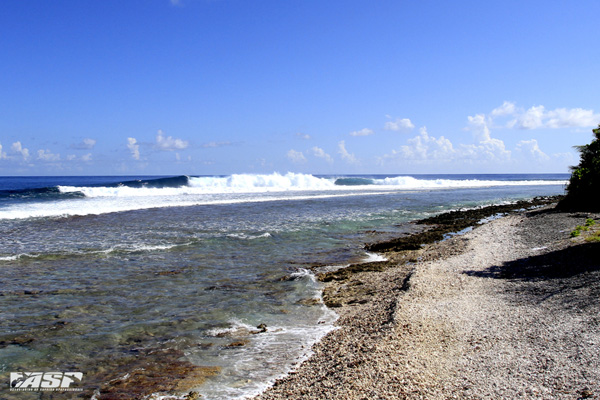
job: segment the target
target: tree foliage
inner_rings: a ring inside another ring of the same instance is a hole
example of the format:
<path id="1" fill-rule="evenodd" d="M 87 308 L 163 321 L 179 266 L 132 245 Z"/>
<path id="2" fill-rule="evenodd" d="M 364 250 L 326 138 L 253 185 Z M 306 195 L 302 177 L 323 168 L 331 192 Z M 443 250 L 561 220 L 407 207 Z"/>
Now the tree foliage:
<path id="1" fill-rule="evenodd" d="M 593 130 L 594 138 L 590 144 L 577 147 L 581 157 L 579 165 L 572 168 L 572 173 L 566 189 L 566 196 L 559 204 L 559 208 L 565 209 L 587 211 L 600 211 L 600 170 L 600 124 L 597 128 Z"/>

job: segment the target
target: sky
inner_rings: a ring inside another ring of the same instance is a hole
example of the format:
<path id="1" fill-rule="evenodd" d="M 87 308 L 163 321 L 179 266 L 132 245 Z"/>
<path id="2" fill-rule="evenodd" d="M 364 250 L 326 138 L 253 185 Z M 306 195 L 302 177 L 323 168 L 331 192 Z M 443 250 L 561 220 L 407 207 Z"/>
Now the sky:
<path id="1" fill-rule="evenodd" d="M 566 173 L 580 158 L 573 146 L 589 144 L 600 121 L 600 32 L 597 28 L 600 1 L 529 1 L 279 0 L 3 0 L 0 9 L 0 175 L 196 175 L 287 172 L 319 174 L 516 173 Z"/>

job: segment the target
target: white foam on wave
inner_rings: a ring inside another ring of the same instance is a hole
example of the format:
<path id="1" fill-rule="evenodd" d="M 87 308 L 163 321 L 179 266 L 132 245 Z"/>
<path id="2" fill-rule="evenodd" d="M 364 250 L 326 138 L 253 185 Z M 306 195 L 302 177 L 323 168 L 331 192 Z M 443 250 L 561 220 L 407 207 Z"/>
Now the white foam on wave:
<path id="1" fill-rule="evenodd" d="M 107 254 L 119 252 L 124 253 L 130 253 L 149 252 L 170 250 L 177 247 L 190 245 L 193 242 L 186 242 L 184 243 L 167 244 L 155 245 L 137 244 L 126 246 L 128 245 L 119 245 L 113 246 L 107 249 L 92 251 L 89 253 L 96 254 Z"/>
<path id="2" fill-rule="evenodd" d="M 33 202 L 12 204 L 0 209 L 0 219 L 18 219 L 42 217 L 59 217 L 93 215 L 155 208 L 279 201 L 318 199 L 338 197 L 388 194 L 400 190 L 432 190 L 502 186 L 551 185 L 565 185 L 566 181 L 539 180 L 535 181 L 456 180 L 444 179 L 429 180 L 405 176 L 371 180 L 373 184 L 357 185 L 335 185 L 336 178 L 326 178 L 305 174 L 288 173 L 284 175 L 276 173 L 263 175 L 257 174 L 240 174 L 223 177 L 190 177 L 187 185 L 179 187 L 153 188 L 149 187 L 136 188 L 124 186 L 114 187 L 94 187 L 58 186 L 61 193 L 82 193 L 86 197 L 80 198 L 61 199 L 51 202 Z"/>
<path id="3" fill-rule="evenodd" d="M 399 176 L 373 180 L 375 185 L 390 186 L 400 189 L 442 189 L 465 188 L 494 187 L 492 186 L 528 186 L 551 185 L 566 185 L 568 181 L 546 180 L 529 180 L 509 181 L 501 180 L 453 179 L 420 179 L 409 176 Z"/>
<path id="4" fill-rule="evenodd" d="M 383 262 L 388 260 L 387 258 L 379 254 L 374 253 L 366 252 L 366 259 L 362 262 L 367 262 L 365 263 L 372 262 Z"/>
<path id="5" fill-rule="evenodd" d="M 127 246 L 125 245 L 118 245 L 105 249 L 100 250 L 78 251 L 73 251 L 66 253 L 62 252 L 33 254 L 29 253 L 24 253 L 8 256 L 0 256 L 0 262 L 5 261 L 16 261 L 25 258 L 37 258 L 48 255 L 59 256 L 79 256 L 91 254 L 103 254 L 108 255 L 114 253 L 134 253 L 149 252 L 170 250 L 174 248 L 193 244 L 193 242 L 185 242 L 187 243 L 182 243 L 159 245 L 154 245 L 136 244 Z"/>
<path id="6" fill-rule="evenodd" d="M 46 203 L 14 204 L 0 210 L 0 219 L 18 219 L 52 217 L 62 217 L 96 215 L 159 208 L 182 207 L 206 205 L 216 205 L 300 200 L 333 198 L 340 197 L 389 194 L 391 192 L 383 192 L 370 191 L 364 192 L 337 194 L 330 193 L 326 194 L 312 194 L 288 196 L 284 195 L 278 196 L 267 196 L 255 195 L 239 197 L 221 197 L 193 196 L 129 197 L 86 198 L 63 200 L 51 203 L 51 207 Z"/>
<path id="7" fill-rule="evenodd" d="M 216 399 L 244 399 L 256 396 L 271 386 L 278 380 L 296 369 L 313 354 L 312 346 L 333 330 L 338 329 L 333 325 L 339 316 L 322 304 L 321 308 L 323 313 L 317 324 L 290 326 L 282 326 L 278 325 L 268 326 L 266 332 L 245 337 L 249 339 L 250 343 L 238 349 L 231 349 L 220 356 L 230 373 L 239 376 L 251 376 L 255 378 L 236 382 L 229 381 L 226 373 L 196 389 L 207 398 Z M 230 320 L 230 327 L 212 329 L 206 333 L 215 336 L 230 335 L 234 336 L 257 330 L 256 328 L 239 320 Z"/>
<path id="8" fill-rule="evenodd" d="M 313 295 L 321 300 L 313 312 L 317 311 L 318 318 L 305 321 L 295 320 L 293 324 L 275 322 L 267 326 L 266 331 L 253 335 L 257 328 L 243 319 L 233 318 L 228 321 L 227 326 L 210 329 L 204 333 L 209 336 L 218 337 L 244 338 L 250 343 L 238 348 L 231 348 L 224 352 L 220 352 L 218 364 L 224 367 L 223 373 L 195 389 L 205 397 L 216 400 L 233 399 L 244 399 L 256 396 L 274 384 L 276 380 L 282 378 L 296 369 L 313 354 L 312 346 L 337 327 L 333 326 L 339 315 L 322 303 L 322 284 L 316 280 L 314 273 L 308 269 L 299 268 L 290 276 L 302 281 Z M 192 355 L 191 362 L 205 362 L 203 358 L 195 358 Z"/>
<path id="9" fill-rule="evenodd" d="M 305 278 L 309 280 L 310 282 L 315 283 L 317 282 L 316 277 L 314 273 L 308 269 L 303 268 L 299 268 L 298 270 L 290 274 L 290 277 L 296 279 L 301 279 Z"/>
<path id="10" fill-rule="evenodd" d="M 380 190 L 403 190 L 436 189 L 471 188 L 499 186 L 566 185 L 567 181 L 539 180 L 504 181 L 499 180 L 455 179 L 420 179 L 409 176 L 390 177 L 381 179 L 364 180 L 373 183 L 362 185 L 336 185 L 336 178 L 315 177 L 309 174 L 290 173 L 284 174 L 272 173 L 274 174 L 236 174 L 224 177 L 189 177 L 188 185 L 177 187 L 165 187 L 161 188 L 120 186 L 116 187 L 96 187 L 58 186 L 59 191 L 63 193 L 83 193 L 87 198 L 104 197 L 144 197 L 218 194 L 267 193 L 298 191 L 344 191 L 363 190 L 376 187 Z"/>
<path id="11" fill-rule="evenodd" d="M 189 177 L 187 186 L 154 188 L 150 187 L 132 187 L 124 186 L 110 187 L 58 186 L 59 191 L 63 193 L 81 193 L 90 198 L 99 197 L 139 197 L 220 194 L 245 193 L 267 193 L 291 191 L 322 190 L 348 190 L 348 187 L 340 187 L 335 185 L 335 178 L 321 178 L 306 174 L 288 173 L 284 175 L 274 173 L 272 174 L 236 174 L 225 177 L 212 176 L 208 177 Z"/>
<path id="12" fill-rule="evenodd" d="M 267 175 L 255 174 L 236 174 L 226 177 L 191 177 L 188 184 L 193 188 L 201 189 L 205 192 L 218 193 L 268 191 L 307 190 L 320 190 L 335 189 L 335 179 L 331 178 L 322 178 L 307 174 L 289 173 L 283 175 L 276 173 Z"/>
<path id="13" fill-rule="evenodd" d="M 257 329 L 253 326 L 248 324 L 236 318 L 233 318 L 228 321 L 229 326 L 221 328 L 215 328 L 211 329 L 206 332 L 207 335 L 216 337 L 224 335 L 234 335 L 242 333 L 246 333 Z"/>
<path id="14" fill-rule="evenodd" d="M 19 254 L 8 256 L 4 256 L 0 257 L 0 261 L 14 261 L 18 260 L 22 258 L 37 258 L 41 256 L 41 254 L 21 253 Z"/>
<path id="15" fill-rule="evenodd" d="M 359 263 L 381 262 L 388 261 L 387 258 L 379 254 L 369 252 L 365 252 L 365 257 Z M 318 267 L 317 270 L 320 273 L 325 273 L 337 271 L 341 269 L 349 267 L 352 264 L 346 264 L 342 265 L 329 265 Z M 312 274 L 309 270 L 308 272 Z"/>
<path id="16" fill-rule="evenodd" d="M 243 233 L 238 233 L 228 234 L 227 236 L 231 238 L 245 240 L 252 240 L 266 238 L 272 237 L 272 236 L 269 232 L 265 232 L 265 233 L 257 235 L 250 235 Z"/>

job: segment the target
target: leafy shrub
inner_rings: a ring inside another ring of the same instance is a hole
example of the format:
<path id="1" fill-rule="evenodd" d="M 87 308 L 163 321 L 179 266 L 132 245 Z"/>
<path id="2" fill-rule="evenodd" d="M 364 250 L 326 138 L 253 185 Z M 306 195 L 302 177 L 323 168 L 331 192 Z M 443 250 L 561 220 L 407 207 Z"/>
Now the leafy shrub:
<path id="1" fill-rule="evenodd" d="M 594 138 L 590 144 L 576 147 L 580 153 L 580 162 L 578 166 L 572 168 L 572 173 L 566 189 L 566 196 L 558 205 L 559 209 L 579 210 L 596 211 L 600 211 L 600 201 L 597 196 L 600 191 L 600 126 L 593 130 Z"/>
<path id="2" fill-rule="evenodd" d="M 585 225 L 589 227 L 595 225 L 596 223 L 594 219 L 592 218 L 587 218 L 586 221 Z"/>

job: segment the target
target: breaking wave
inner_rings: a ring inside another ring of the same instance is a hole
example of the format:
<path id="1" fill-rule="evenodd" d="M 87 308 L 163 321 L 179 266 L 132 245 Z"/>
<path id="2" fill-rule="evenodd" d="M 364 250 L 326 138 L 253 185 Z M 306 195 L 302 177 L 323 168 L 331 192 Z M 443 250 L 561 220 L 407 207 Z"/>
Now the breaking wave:
<path id="1" fill-rule="evenodd" d="M 58 186 L 59 192 L 65 194 L 78 194 L 87 197 L 121 197 L 144 196 L 165 196 L 195 194 L 263 193 L 268 192 L 348 190 L 357 189 L 363 187 L 367 188 L 380 187 L 381 189 L 402 190 L 461 188 L 504 186 L 561 184 L 566 184 L 565 180 L 493 180 L 471 179 L 426 179 L 409 176 L 401 176 L 377 178 L 355 177 L 322 177 L 305 174 L 292 173 L 282 174 L 274 173 L 272 174 L 236 174 L 228 176 L 191 177 L 183 176 L 145 181 L 129 181 L 111 185 L 92 187 Z"/>
<path id="2" fill-rule="evenodd" d="M 288 200 L 388 193 L 400 190 L 435 190 L 502 186 L 565 185 L 565 180 L 551 178 L 523 179 L 516 175 L 499 179 L 485 179 L 472 175 L 464 177 L 441 177 L 385 176 L 317 176 L 308 174 L 292 173 L 283 174 L 273 173 L 269 174 L 236 174 L 225 176 L 180 176 L 151 179 L 128 180 L 111 183 L 85 186 L 66 186 L 0 191 L 0 200 L 6 205 L 0 208 L 0 219 L 16 219 L 36 217 L 56 217 L 89 215 L 167 207 Z"/>

